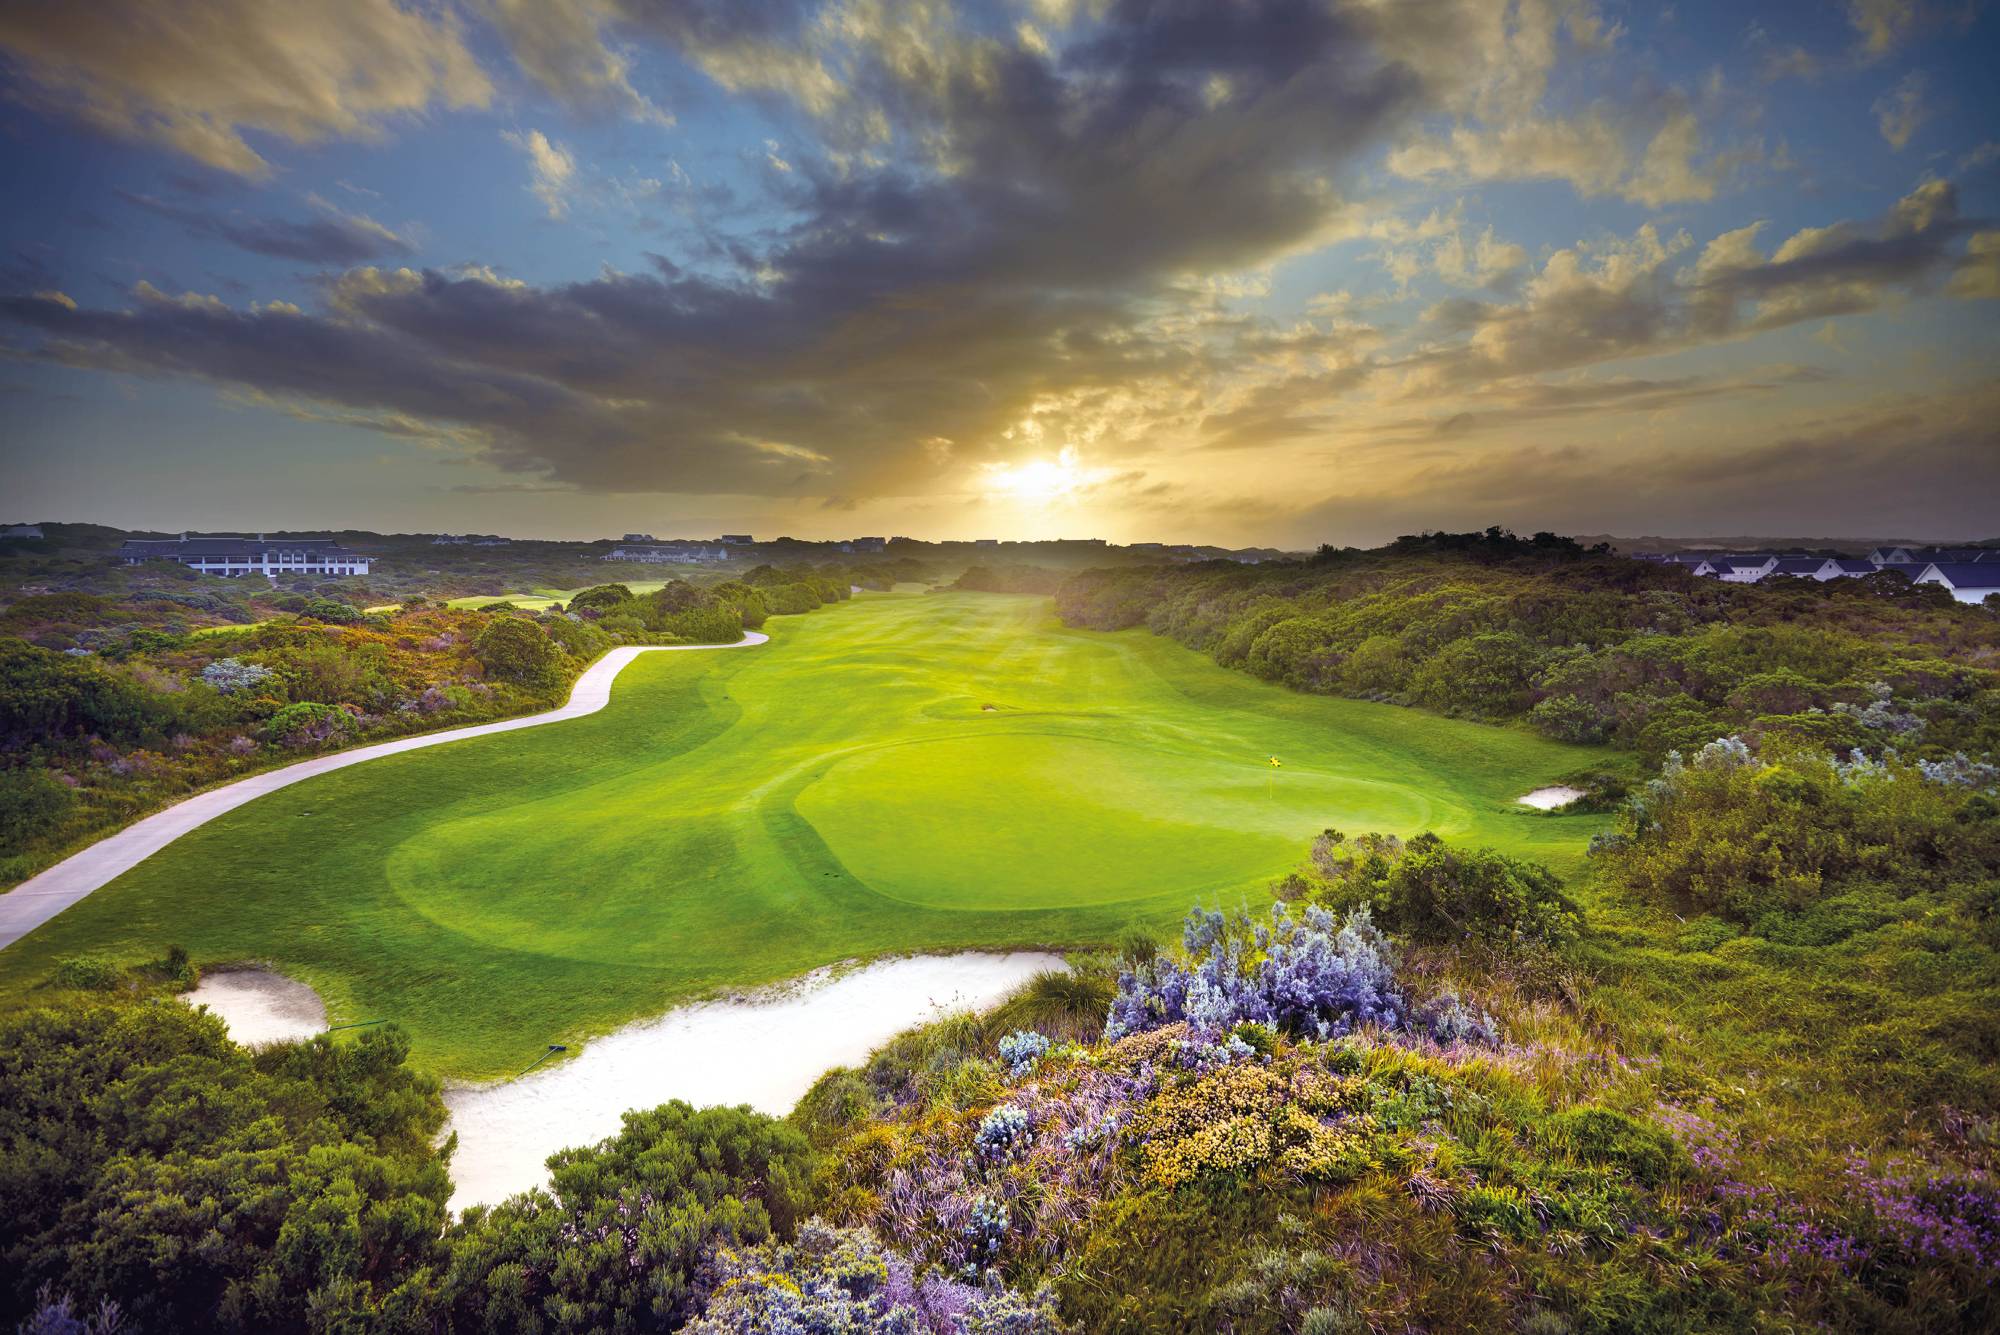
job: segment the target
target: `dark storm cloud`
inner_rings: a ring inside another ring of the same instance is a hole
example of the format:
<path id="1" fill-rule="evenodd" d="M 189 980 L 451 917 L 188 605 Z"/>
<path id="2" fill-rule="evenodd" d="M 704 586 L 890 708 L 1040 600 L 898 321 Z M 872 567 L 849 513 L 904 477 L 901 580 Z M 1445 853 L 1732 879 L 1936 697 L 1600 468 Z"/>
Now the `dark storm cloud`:
<path id="1" fill-rule="evenodd" d="M 1347 213 L 1329 182 L 1419 97 L 1415 77 L 1323 6 L 1291 0 L 1221 6 L 1187 2 L 1114 6 L 1090 40 L 1061 55 L 1004 43 L 946 24 L 915 35 L 885 27 L 846 46 L 841 99 L 821 121 L 829 146 L 865 139 L 868 123 L 891 127 L 869 167 L 836 150 L 802 155 L 784 185 L 799 222 L 761 252 L 739 252 L 740 279 L 694 278 L 666 263 L 653 275 L 608 274 L 588 282 L 533 288 L 479 274 L 354 269 L 329 287 L 324 313 L 241 313 L 189 301 L 142 300 L 130 311 L 72 311 L 48 302 L 10 301 L 4 312 L 45 336 L 41 354 L 69 362 L 175 373 L 345 406 L 427 416 L 480 428 L 497 463 L 588 488 L 877 493 L 948 457 L 976 457 L 1036 402 L 1189 372 L 1198 352 L 1149 326 L 1186 276 L 1253 265 L 1319 242 Z M 768 63 L 803 20 L 796 8 L 664 5 L 642 15 L 729 79 L 809 104 L 816 93 L 797 63 Z M 230 219 L 173 208 L 182 224 L 263 253 L 327 260 L 366 241 L 339 228 Z"/>
<path id="2" fill-rule="evenodd" d="M 131 204 L 177 222 L 192 235 L 218 240 L 252 253 L 320 265 L 352 265 L 372 260 L 413 254 L 416 246 L 406 238 L 365 216 L 345 212 L 315 199 L 318 216 L 300 220 L 250 216 L 192 208 L 121 190 L 118 194 Z"/>

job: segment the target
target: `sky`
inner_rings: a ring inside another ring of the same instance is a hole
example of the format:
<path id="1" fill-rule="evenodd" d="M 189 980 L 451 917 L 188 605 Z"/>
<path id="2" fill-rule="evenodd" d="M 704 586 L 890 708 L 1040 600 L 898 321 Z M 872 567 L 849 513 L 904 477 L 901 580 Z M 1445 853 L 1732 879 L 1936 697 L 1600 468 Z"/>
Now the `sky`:
<path id="1" fill-rule="evenodd" d="M 548 536 L 883 535 L 1365 545 L 1424 529 L 1975 538 L 2000 535 L 2000 5 L 1973 0 L 1619 3 L 1610 0 L 362 0 L 0 1 L 0 521 L 75 520 L 172 531 L 355 528 Z"/>

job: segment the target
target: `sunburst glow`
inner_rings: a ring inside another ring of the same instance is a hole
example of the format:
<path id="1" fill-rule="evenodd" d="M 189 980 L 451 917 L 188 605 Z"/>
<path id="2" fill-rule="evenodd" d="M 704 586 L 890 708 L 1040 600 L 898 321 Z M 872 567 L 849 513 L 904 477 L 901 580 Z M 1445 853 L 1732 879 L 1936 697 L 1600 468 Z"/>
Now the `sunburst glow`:
<path id="1" fill-rule="evenodd" d="M 1065 448 L 1053 459 L 1044 458 L 989 466 L 987 484 L 988 492 L 994 496 L 1039 505 L 1052 505 L 1072 498 L 1088 483 L 1087 471 L 1079 465 L 1074 448 Z"/>

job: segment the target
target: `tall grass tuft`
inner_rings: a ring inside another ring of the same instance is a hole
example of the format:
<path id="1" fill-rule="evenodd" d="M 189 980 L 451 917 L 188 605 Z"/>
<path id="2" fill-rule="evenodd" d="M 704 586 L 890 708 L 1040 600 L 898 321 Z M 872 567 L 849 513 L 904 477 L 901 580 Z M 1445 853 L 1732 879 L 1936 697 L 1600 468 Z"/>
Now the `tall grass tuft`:
<path id="1" fill-rule="evenodd" d="M 1102 1035 L 1108 1011 L 1116 993 L 1116 980 L 1099 971 L 1075 972 L 1048 970 L 1033 976 L 987 1016 L 988 1033 L 997 1036 L 1017 1030 L 1035 1030 L 1053 1039 L 1084 1043 L 1094 1042 Z"/>

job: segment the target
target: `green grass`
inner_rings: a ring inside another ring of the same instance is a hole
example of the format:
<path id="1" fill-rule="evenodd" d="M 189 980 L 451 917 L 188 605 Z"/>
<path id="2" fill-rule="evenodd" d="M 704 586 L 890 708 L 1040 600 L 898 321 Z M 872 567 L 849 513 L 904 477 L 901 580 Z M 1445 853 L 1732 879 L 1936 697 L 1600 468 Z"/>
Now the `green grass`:
<path id="1" fill-rule="evenodd" d="M 180 942 L 202 963 L 263 960 L 319 988 L 337 1019 L 392 1017 L 410 1028 L 420 1058 L 448 1074 L 479 1077 L 517 1068 L 551 1042 L 572 1042 L 696 994 L 777 979 L 844 958 L 912 950 L 1105 943 L 1134 921 L 1169 927 L 1195 901 L 1261 901 L 1321 827 L 1439 833 L 1541 858 L 1570 873 L 1601 817 L 1540 815 L 1514 805 L 1516 795 L 1579 766 L 1580 752 L 1529 735 L 1371 703 L 1299 695 L 1249 679 L 1146 632 L 1103 634 L 1062 629 L 1042 599 L 975 595 L 875 595 L 772 623 L 773 643 L 753 650 L 645 655 L 622 675 L 609 709 L 586 719 L 379 760 L 293 786 L 206 825 L 0 954 L 0 999 L 21 1000 L 66 956 L 91 953 L 138 961 Z"/>
<path id="2" fill-rule="evenodd" d="M 524 610 L 544 610 L 557 603 L 565 603 L 589 586 L 567 589 L 538 587 L 523 593 L 482 596 L 470 596 L 448 600 L 446 606 L 458 609 L 478 609 L 497 603 L 506 602 Z M 635 595 L 651 593 L 665 586 L 667 580 L 624 581 L 605 581 L 622 583 Z"/>

